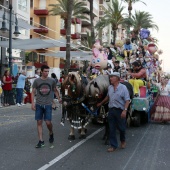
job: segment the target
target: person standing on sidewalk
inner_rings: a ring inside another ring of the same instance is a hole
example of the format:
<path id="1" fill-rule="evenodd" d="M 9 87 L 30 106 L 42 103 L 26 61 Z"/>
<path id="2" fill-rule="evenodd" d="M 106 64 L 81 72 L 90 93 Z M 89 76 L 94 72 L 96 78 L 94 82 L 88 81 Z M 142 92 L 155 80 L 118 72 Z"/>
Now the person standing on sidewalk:
<path id="1" fill-rule="evenodd" d="M 98 103 L 97 106 L 99 107 L 108 101 L 109 101 L 108 108 L 109 106 L 108 118 L 110 134 L 109 136 L 110 138 L 110 143 L 111 147 L 106 151 L 110 152 L 114 152 L 118 147 L 118 144 L 116 134 L 116 129 L 117 127 L 120 132 L 120 134 L 121 148 L 124 149 L 126 145 L 125 138 L 126 120 L 126 113 L 129 105 L 130 99 L 130 98 L 128 90 L 125 85 L 121 84 L 120 81 L 120 73 L 116 72 L 115 72 L 110 75 L 110 84 L 111 84 L 108 88 L 108 93 L 107 95 L 102 102 Z"/>
<path id="2" fill-rule="evenodd" d="M 4 85 L 3 85 L 4 99 L 4 106 L 9 106 L 10 91 L 12 90 L 12 76 L 11 78 L 9 70 L 6 70 L 3 77 L 3 81 Z"/>
<path id="3" fill-rule="evenodd" d="M 16 100 L 17 106 L 19 106 L 19 107 L 26 104 L 22 103 L 23 99 L 23 92 L 25 85 L 26 78 L 27 79 L 32 79 L 36 77 L 28 77 L 26 76 L 26 72 L 24 71 L 23 70 L 18 78 L 17 84 L 16 87 L 16 93 L 17 91 Z"/>
<path id="4" fill-rule="evenodd" d="M 40 78 L 35 79 L 35 80 L 32 86 L 32 110 L 35 110 L 35 119 L 37 122 L 37 126 L 39 141 L 37 145 L 34 147 L 39 148 L 44 147 L 43 132 L 42 128 L 43 118 L 46 123 L 47 127 L 49 131 L 49 142 L 52 143 L 53 143 L 54 139 L 52 121 L 51 123 L 52 117 L 52 104 L 54 96 L 54 92 L 57 97 L 59 101 L 60 104 L 62 101 L 59 95 L 59 93 L 56 87 L 56 83 L 54 79 L 49 77 L 48 76 L 49 72 L 49 68 L 47 65 L 43 65 L 41 68 L 41 72 L 42 74 Z M 34 97 L 36 93 L 36 103 L 34 103 Z"/>

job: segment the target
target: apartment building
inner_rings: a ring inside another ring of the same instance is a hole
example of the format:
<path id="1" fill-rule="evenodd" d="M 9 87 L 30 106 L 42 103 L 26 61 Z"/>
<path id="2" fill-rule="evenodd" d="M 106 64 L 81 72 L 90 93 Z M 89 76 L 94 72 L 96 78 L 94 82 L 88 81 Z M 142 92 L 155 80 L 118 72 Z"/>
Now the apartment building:
<path id="1" fill-rule="evenodd" d="M 61 20 L 60 16 L 53 16 L 49 15 L 49 10 L 52 8 L 48 5 L 51 4 L 55 4 L 56 2 L 56 0 L 30 0 L 30 23 L 39 28 L 30 31 L 30 38 L 44 38 L 48 37 L 54 39 L 60 39 L 60 20 Z M 38 57 L 31 62 L 33 63 L 29 63 L 29 65 L 31 64 L 38 68 L 42 66 L 41 65 L 45 63 L 52 68 L 59 68 L 60 60 L 60 58 L 56 58 L 48 56 L 48 57 L 44 55 L 41 54 L 46 53 L 50 51 L 59 51 L 59 48 L 57 47 L 53 48 L 43 49 L 38 49 L 34 51 L 38 53 Z"/>
<path id="2" fill-rule="evenodd" d="M 16 14 L 16 17 L 21 20 L 19 21 L 22 22 L 22 20 L 24 24 L 29 24 L 30 12 L 30 0 L 14 0 L 16 1 L 12 1 L 12 9 L 13 11 L 12 20 L 15 20 L 15 15 L 13 14 Z M 25 66 L 25 52 L 21 50 L 17 49 L 12 49 L 12 60 L 13 66 L 15 65 L 18 70 L 22 70 Z M 6 48 L 0 47 L 1 52 L 0 53 L 0 75 L 2 75 L 4 71 L 8 66 L 9 61 L 9 57 L 8 48 Z M 9 19 L 8 21 L 9 15 L 9 11 L 8 9 L 9 5 L 9 1 L 7 0 L 1 0 L 0 3 L 0 5 L 3 5 L 0 8 L 0 12 L 3 16 L 4 12 L 4 8 L 6 8 L 6 14 L 5 12 L 6 18 L 6 26 L 9 27 Z M 29 34 L 30 30 L 27 30 L 27 25 L 25 25 L 25 28 L 21 27 L 19 27 L 19 31 L 21 34 L 17 37 L 19 39 L 29 39 L 30 35 Z M 9 33 L 9 31 L 8 31 L 4 34 L 5 33 L 1 33 L 1 41 L 8 41 Z M 12 33 L 13 33 L 15 28 L 15 25 L 13 21 L 12 26 Z M 16 39 L 16 38 L 16 37 L 12 34 L 12 38 Z M 2 23 L 1 22 L 0 27 L 2 26 Z M 8 30 L 10 29 L 8 28 L 7 28 Z M 0 21 L 2 22 L 2 20 Z M 2 16 L 1 17 L 2 19 Z"/>

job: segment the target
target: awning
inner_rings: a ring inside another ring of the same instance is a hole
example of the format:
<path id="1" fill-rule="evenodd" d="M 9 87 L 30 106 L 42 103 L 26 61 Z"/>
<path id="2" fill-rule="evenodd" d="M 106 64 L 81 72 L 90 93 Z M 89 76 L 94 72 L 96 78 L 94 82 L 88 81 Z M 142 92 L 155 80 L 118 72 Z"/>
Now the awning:
<path id="1" fill-rule="evenodd" d="M 24 29 L 28 30 L 30 29 L 34 29 L 37 28 L 31 25 L 25 20 L 22 19 L 18 17 L 18 25 L 19 29 Z M 7 28 L 9 28 L 9 12 L 7 11 L 5 12 L 6 24 Z M 4 19 L 2 19 L 4 12 L 5 11 L 1 9 L 0 12 L 0 28 L 2 25 L 2 20 Z M 12 22 L 14 28 L 15 26 L 15 16 L 16 15 L 12 14 Z"/>
<path id="2" fill-rule="evenodd" d="M 91 52 L 74 51 L 70 51 L 70 54 L 71 60 L 86 60 L 90 61 L 92 57 L 92 56 Z M 61 58 L 65 59 L 66 57 L 66 52 L 64 51 L 58 51 L 60 52 L 52 53 L 39 53 L 42 55 L 48 56 L 50 57 Z"/>
<path id="3" fill-rule="evenodd" d="M 12 49 L 30 50 L 39 49 L 54 47 L 66 47 L 66 40 L 64 39 L 55 40 L 43 39 L 33 38 L 35 39 L 18 39 L 16 40 L 12 39 Z M 3 47 L 8 48 L 9 46 L 9 41 L 0 41 L 0 47 Z M 73 48 L 77 47 L 73 44 L 71 44 L 71 47 Z"/>

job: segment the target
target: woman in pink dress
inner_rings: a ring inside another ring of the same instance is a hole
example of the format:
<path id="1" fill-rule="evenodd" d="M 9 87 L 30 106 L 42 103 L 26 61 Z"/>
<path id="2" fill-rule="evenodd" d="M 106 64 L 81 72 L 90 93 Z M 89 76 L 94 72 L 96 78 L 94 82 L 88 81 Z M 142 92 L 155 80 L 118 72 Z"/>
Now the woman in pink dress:
<path id="1" fill-rule="evenodd" d="M 3 81 L 4 85 L 3 85 L 4 99 L 4 106 L 9 106 L 10 91 L 12 90 L 12 76 L 11 78 L 10 74 L 8 70 L 6 70 L 3 77 Z"/>
<path id="2" fill-rule="evenodd" d="M 151 111 L 151 118 L 154 122 L 155 121 L 166 123 L 168 121 L 170 121 L 170 97 L 168 96 L 170 92 L 170 86 L 168 86 L 166 81 L 164 77 L 162 77 L 160 83 L 156 83 L 152 82 L 154 84 L 158 87 L 159 91 L 159 94 L 155 102 Z"/>

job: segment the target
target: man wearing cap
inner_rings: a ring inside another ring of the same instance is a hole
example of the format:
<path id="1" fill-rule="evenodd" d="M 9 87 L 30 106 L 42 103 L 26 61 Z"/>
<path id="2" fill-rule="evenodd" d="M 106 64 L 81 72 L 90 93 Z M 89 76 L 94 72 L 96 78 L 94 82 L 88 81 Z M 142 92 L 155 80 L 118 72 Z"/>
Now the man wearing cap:
<path id="1" fill-rule="evenodd" d="M 116 72 L 115 72 L 110 75 L 110 84 L 111 84 L 108 88 L 108 93 L 104 100 L 96 105 L 99 107 L 108 101 L 109 101 L 108 108 L 109 106 L 108 118 L 110 134 L 109 136 L 110 138 L 110 143 L 111 147 L 106 151 L 110 152 L 114 152 L 118 147 L 118 144 L 116 134 L 116 129 L 117 127 L 120 132 L 120 134 L 121 148 L 124 149 L 126 145 L 125 138 L 126 120 L 126 115 L 127 109 L 129 105 L 130 98 L 129 93 L 125 85 L 121 84 L 120 81 L 120 73 Z"/>

